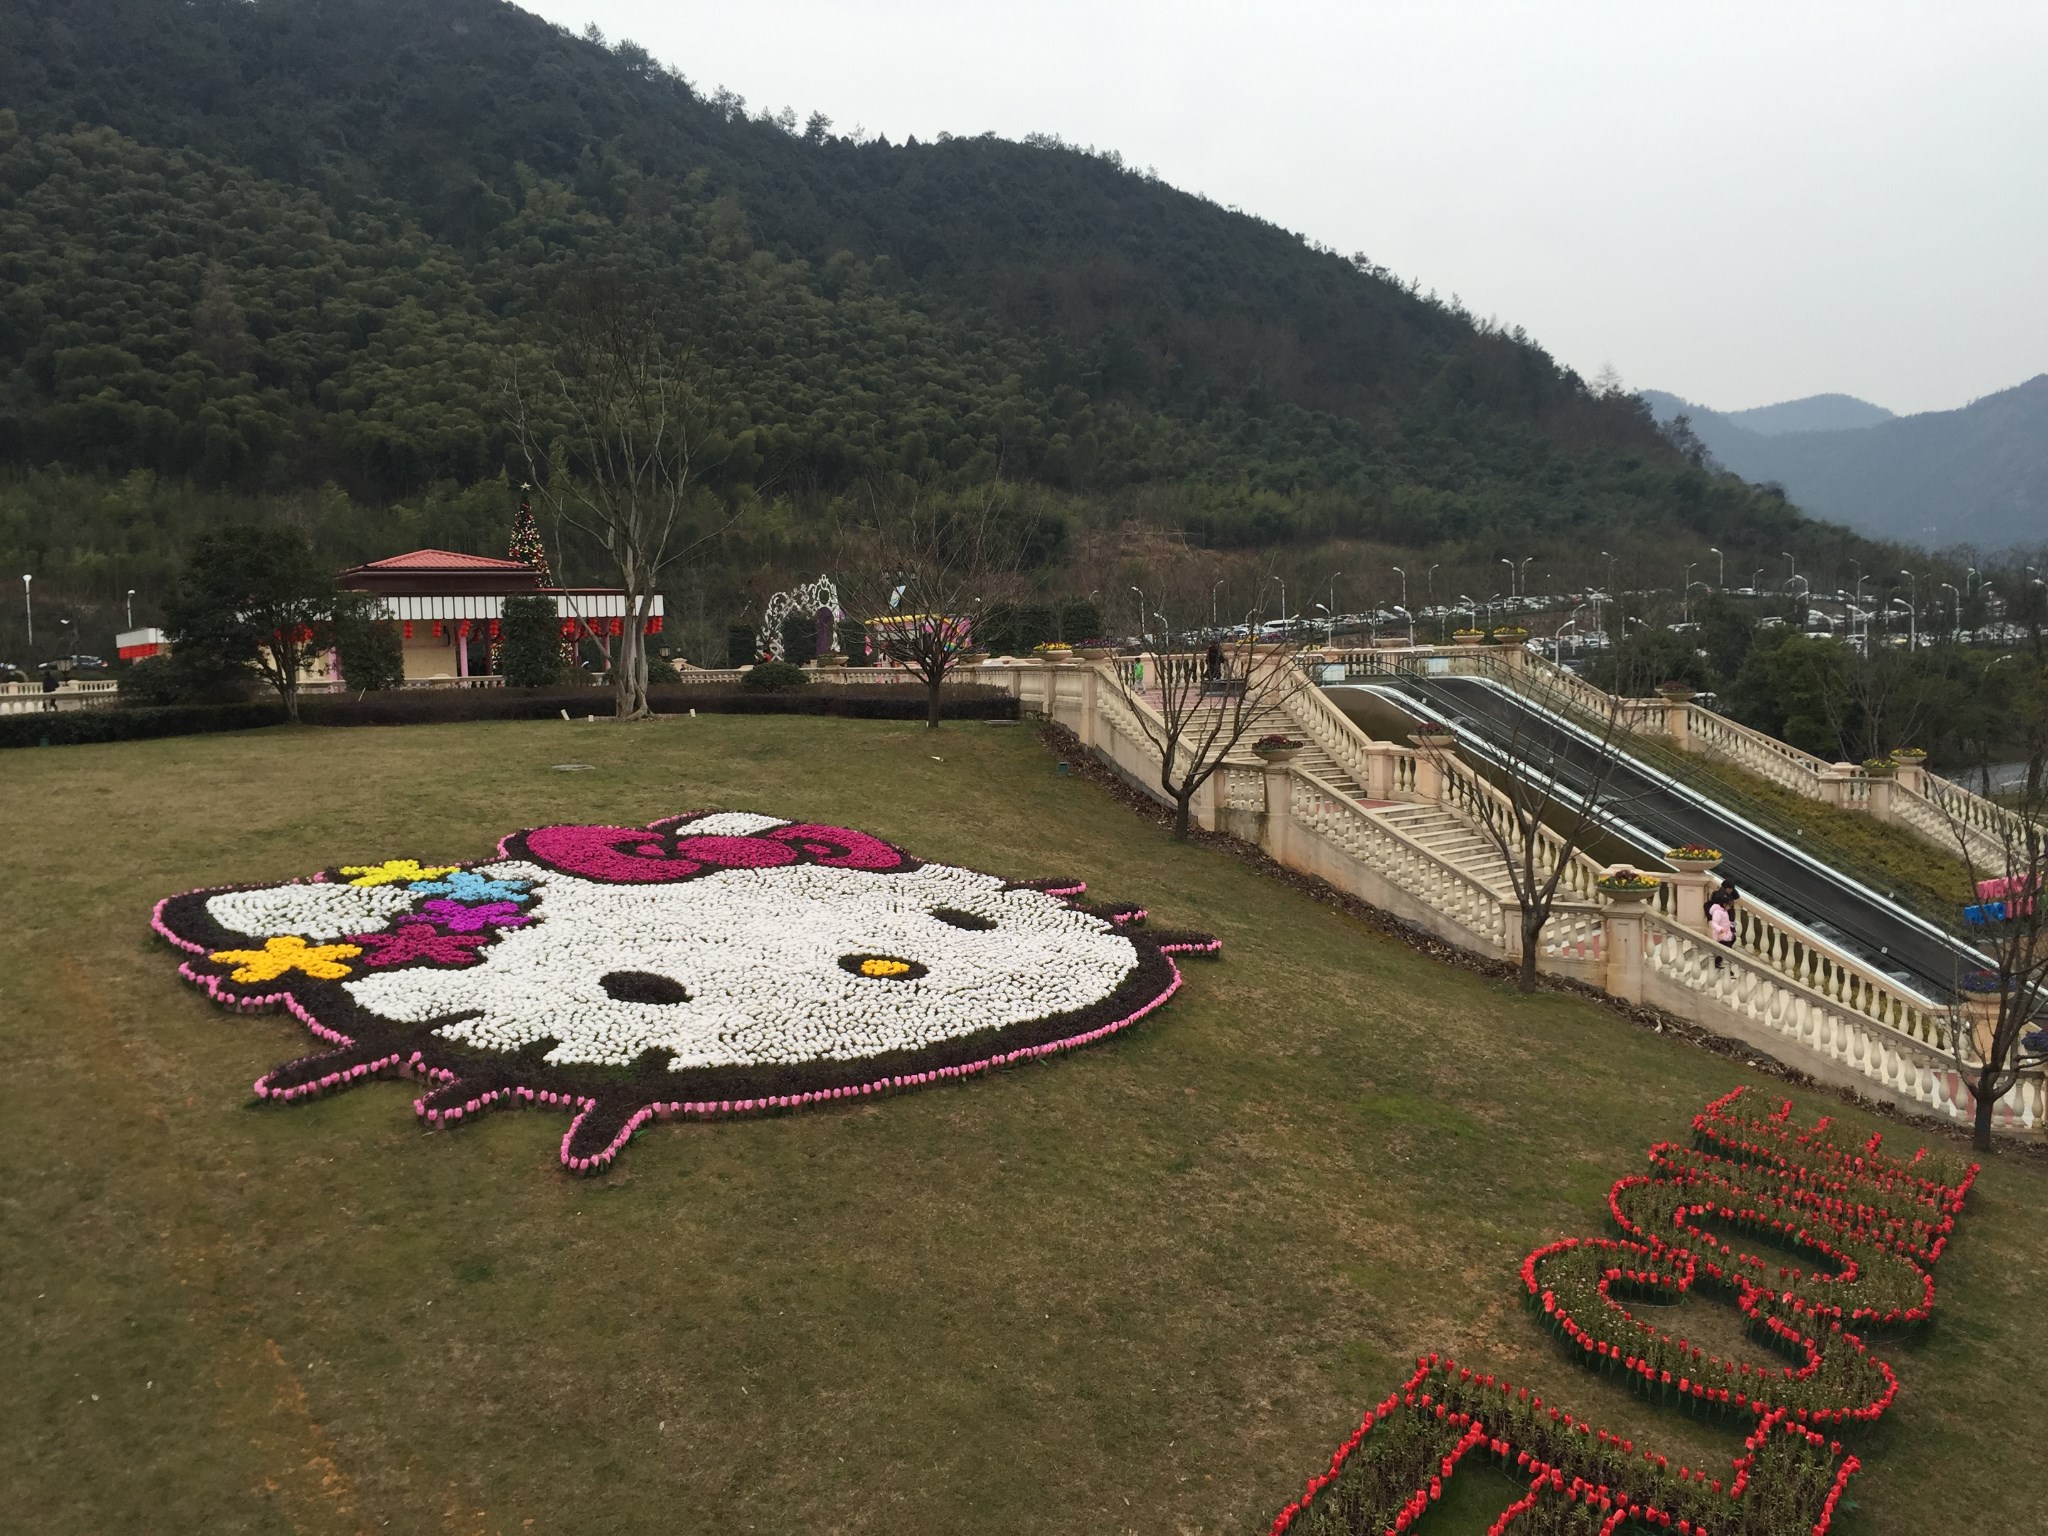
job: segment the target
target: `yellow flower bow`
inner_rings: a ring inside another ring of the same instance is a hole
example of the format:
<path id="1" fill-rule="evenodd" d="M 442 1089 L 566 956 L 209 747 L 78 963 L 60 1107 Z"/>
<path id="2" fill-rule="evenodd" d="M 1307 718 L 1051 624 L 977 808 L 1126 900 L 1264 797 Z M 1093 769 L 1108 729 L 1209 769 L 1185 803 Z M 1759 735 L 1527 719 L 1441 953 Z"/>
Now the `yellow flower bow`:
<path id="1" fill-rule="evenodd" d="M 342 866 L 339 873 L 357 877 L 348 882 L 354 887 L 374 887 L 402 881 L 426 880 L 453 872 L 460 866 L 439 866 L 423 867 L 416 860 L 398 859 L 371 866 Z"/>

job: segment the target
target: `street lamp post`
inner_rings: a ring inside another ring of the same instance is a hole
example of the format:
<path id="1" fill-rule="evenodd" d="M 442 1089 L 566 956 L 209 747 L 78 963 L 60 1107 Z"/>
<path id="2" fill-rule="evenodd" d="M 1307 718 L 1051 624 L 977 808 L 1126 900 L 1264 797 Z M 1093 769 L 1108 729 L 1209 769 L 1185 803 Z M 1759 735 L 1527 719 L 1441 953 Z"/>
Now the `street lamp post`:
<path id="1" fill-rule="evenodd" d="M 1335 588 L 1337 580 L 1346 573 L 1339 571 L 1330 578 L 1330 598 L 1329 603 L 1325 611 L 1329 616 L 1329 626 L 1326 644 L 1334 645 L 1334 620 L 1337 609 L 1335 599 Z"/>
<path id="2" fill-rule="evenodd" d="M 1725 589 L 1725 556 L 1719 548 L 1710 547 L 1708 551 L 1717 557 L 1717 577 L 1715 590 Z"/>
<path id="3" fill-rule="evenodd" d="M 126 615 L 127 627 L 130 631 L 134 628 L 133 621 L 132 601 L 135 594 L 135 589 L 128 589 L 126 593 Z"/>
<path id="4" fill-rule="evenodd" d="M 1948 590 L 1952 597 L 1952 624 L 1950 636 L 1950 644 L 1956 643 L 1960 633 L 1960 591 L 1952 584 L 1943 581 L 1936 590 Z"/>
<path id="5" fill-rule="evenodd" d="M 33 636 L 33 616 L 31 591 L 32 575 L 24 573 L 22 577 L 24 588 L 24 597 L 28 644 L 30 648 L 30 659 L 33 660 L 34 641 Z"/>
<path id="6" fill-rule="evenodd" d="M 1129 588 L 1139 596 L 1139 625 L 1138 638 L 1142 649 L 1146 636 L 1147 614 L 1149 607 L 1141 588 L 1134 584 Z"/>
<path id="7" fill-rule="evenodd" d="M 1917 651 L 1917 574 L 1902 568 L 1899 574 L 1907 576 L 1909 581 L 1909 605 L 1912 617 L 1909 622 L 1909 651 Z"/>
<path id="8" fill-rule="evenodd" d="M 1527 566 L 1536 557 L 1532 556 L 1524 557 L 1519 563 L 1519 576 L 1521 595 L 1526 602 L 1528 596 L 1527 573 Z"/>
<path id="9" fill-rule="evenodd" d="M 1512 559 L 1502 558 L 1499 563 L 1509 566 L 1510 574 L 1510 597 L 1514 596 L 1515 580 L 1515 563 Z"/>
<path id="10" fill-rule="evenodd" d="M 1401 598 L 1400 605 L 1403 611 L 1406 612 L 1407 595 L 1405 571 L 1400 567 L 1394 566 L 1389 569 L 1401 577 Z"/>
<path id="11" fill-rule="evenodd" d="M 1217 601 L 1217 593 L 1223 583 L 1228 578 L 1219 578 L 1212 586 L 1212 630 L 1219 628 Z"/>
<path id="12" fill-rule="evenodd" d="M 1681 605 L 1682 619 L 1686 622 L 1690 623 L 1689 598 L 1693 583 L 1689 573 L 1700 562 L 1690 562 L 1684 566 L 1684 584 L 1682 592 Z"/>
<path id="13" fill-rule="evenodd" d="M 1329 605 L 1319 602 L 1314 606 L 1326 614 L 1326 650 L 1334 649 L 1334 611 Z"/>

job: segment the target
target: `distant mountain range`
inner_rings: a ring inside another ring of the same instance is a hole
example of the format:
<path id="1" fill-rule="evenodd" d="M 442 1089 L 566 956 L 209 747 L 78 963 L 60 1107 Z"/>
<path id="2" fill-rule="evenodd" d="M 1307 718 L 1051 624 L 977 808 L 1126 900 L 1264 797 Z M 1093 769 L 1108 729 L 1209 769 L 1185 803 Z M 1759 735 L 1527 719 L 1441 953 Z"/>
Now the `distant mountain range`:
<path id="1" fill-rule="evenodd" d="M 1777 483 L 1806 513 L 1846 524 L 1867 535 L 1934 547 L 1969 544 L 1985 550 L 2048 544 L 2048 373 L 1955 410 L 1900 416 L 1849 395 L 1827 394 L 1725 414 L 1662 391 L 1641 391 L 1660 424 L 1687 414 L 1693 430 L 1721 465 L 1753 483 Z"/>

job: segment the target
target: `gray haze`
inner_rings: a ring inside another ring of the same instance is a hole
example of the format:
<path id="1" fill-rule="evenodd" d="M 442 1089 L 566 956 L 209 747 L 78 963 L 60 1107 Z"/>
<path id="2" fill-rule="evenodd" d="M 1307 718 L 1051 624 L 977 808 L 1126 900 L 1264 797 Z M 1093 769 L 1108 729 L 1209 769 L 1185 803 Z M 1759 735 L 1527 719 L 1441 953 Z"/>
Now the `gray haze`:
<path id="1" fill-rule="evenodd" d="M 1630 386 L 1656 385 L 1729 411 L 1838 390 L 1904 413 L 1955 407 L 2048 368 L 2048 306 L 2040 278 L 2048 237 L 2048 4 L 1584 3 L 1418 3 L 1411 4 L 983 3 L 973 0 L 752 0 L 744 5 L 658 0 L 526 0 L 526 8 L 580 31 L 587 22 L 639 43 L 708 92 L 722 83 L 759 108 L 811 110 L 889 137 L 1044 131 L 1120 152 L 1172 182 L 1381 263 L 1529 332 L 1588 378 L 1610 362 Z"/>

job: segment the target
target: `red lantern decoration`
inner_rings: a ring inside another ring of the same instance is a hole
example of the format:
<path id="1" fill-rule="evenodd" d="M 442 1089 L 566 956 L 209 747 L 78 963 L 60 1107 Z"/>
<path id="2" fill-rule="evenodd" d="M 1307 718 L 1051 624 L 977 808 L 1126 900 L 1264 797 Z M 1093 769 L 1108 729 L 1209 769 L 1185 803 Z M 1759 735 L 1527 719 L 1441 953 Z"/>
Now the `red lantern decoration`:
<path id="1" fill-rule="evenodd" d="M 433 620 L 431 627 L 432 638 L 436 640 L 440 640 L 444 638 L 444 633 L 443 622 L 439 620 Z"/>
<path id="2" fill-rule="evenodd" d="M 489 623 L 488 632 L 490 640 L 495 642 L 501 638 L 501 624 L 499 620 L 493 618 Z"/>
<path id="3" fill-rule="evenodd" d="M 465 619 L 458 622 L 457 631 L 459 638 L 466 640 L 471 632 L 471 621 Z"/>
<path id="4" fill-rule="evenodd" d="M 648 620 L 646 627 L 646 632 L 652 634 L 661 634 L 663 626 L 663 621 L 661 615 L 655 615 Z"/>
<path id="5" fill-rule="evenodd" d="M 614 617 L 610 622 L 609 631 L 610 635 L 614 637 L 622 636 L 623 630 L 623 619 Z"/>
<path id="6" fill-rule="evenodd" d="M 414 635 L 414 626 L 412 621 L 404 621 L 402 624 L 402 639 L 410 641 Z"/>

